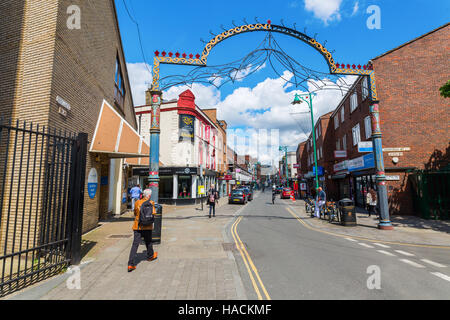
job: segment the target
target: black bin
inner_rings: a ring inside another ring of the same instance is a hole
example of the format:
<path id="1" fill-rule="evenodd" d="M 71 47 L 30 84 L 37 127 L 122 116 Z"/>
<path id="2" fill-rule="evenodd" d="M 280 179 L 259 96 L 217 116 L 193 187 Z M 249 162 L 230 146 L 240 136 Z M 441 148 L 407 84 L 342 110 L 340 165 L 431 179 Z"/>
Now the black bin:
<path id="1" fill-rule="evenodd" d="M 160 244 L 161 240 L 162 222 L 162 205 L 158 204 L 155 204 L 156 213 L 152 235 L 152 243 L 155 244 Z"/>
<path id="2" fill-rule="evenodd" d="M 347 226 L 356 226 L 357 224 L 356 212 L 354 202 L 350 199 L 346 198 L 341 200 L 338 203 L 340 215 L 340 220 L 342 225 Z"/>

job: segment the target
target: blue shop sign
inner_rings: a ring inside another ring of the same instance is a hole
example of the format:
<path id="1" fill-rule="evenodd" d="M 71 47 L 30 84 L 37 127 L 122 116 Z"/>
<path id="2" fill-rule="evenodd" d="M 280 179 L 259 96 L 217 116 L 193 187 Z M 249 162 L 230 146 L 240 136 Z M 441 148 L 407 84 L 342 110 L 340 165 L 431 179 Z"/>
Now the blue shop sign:
<path id="1" fill-rule="evenodd" d="M 324 174 L 324 167 L 320 166 L 316 167 L 318 168 L 318 176 L 323 176 Z M 315 170 L 315 166 L 313 166 L 313 172 L 314 176 L 316 174 Z"/>
<path id="2" fill-rule="evenodd" d="M 366 169 L 374 168 L 375 166 L 374 156 L 373 152 L 368 154 L 348 161 L 348 170 L 351 171 L 358 171 Z"/>

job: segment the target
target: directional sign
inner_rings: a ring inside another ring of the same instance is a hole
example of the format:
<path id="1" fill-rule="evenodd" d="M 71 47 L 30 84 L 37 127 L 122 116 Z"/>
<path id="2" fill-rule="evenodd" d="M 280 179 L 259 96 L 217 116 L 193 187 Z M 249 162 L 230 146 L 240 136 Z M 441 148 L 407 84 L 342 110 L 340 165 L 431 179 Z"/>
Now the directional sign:
<path id="1" fill-rule="evenodd" d="M 91 199 L 92 199 L 95 197 L 98 186 L 98 176 L 97 171 L 95 168 L 91 168 L 91 169 L 88 176 L 88 194 Z"/>
<path id="2" fill-rule="evenodd" d="M 365 141 L 361 142 L 358 142 L 358 152 L 362 153 L 365 152 L 373 152 L 373 146 L 372 141 Z"/>

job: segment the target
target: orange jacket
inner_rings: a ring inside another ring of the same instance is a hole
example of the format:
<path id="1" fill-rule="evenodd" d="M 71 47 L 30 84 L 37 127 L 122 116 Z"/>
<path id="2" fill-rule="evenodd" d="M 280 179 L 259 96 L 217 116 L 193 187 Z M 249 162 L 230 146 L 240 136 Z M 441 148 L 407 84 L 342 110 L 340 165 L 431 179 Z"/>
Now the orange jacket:
<path id="1" fill-rule="evenodd" d="M 134 212 L 135 218 L 134 223 L 132 228 L 134 231 L 141 230 L 153 230 L 153 224 L 148 226 L 140 226 L 139 223 L 140 209 L 141 205 L 148 199 L 141 199 L 135 202 L 135 207 Z M 157 215 L 156 214 L 155 204 L 154 201 L 149 201 L 152 203 L 153 207 L 153 215 Z"/>

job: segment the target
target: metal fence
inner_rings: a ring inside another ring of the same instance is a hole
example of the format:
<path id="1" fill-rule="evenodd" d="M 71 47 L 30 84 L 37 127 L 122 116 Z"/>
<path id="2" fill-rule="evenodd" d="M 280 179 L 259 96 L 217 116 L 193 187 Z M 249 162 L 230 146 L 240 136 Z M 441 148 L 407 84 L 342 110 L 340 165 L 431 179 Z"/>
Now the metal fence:
<path id="1" fill-rule="evenodd" d="M 79 264 L 80 256 L 82 214 L 87 145 L 87 134 L 81 133 L 77 135 L 30 123 L 0 119 L 0 282 L 0 297 L 61 272 L 70 264 Z"/>
<path id="2" fill-rule="evenodd" d="M 415 208 L 421 215 L 423 219 L 446 220 L 450 219 L 450 170 L 430 171 L 423 170 L 415 172 L 409 177 L 412 183 L 412 189 Z"/>

